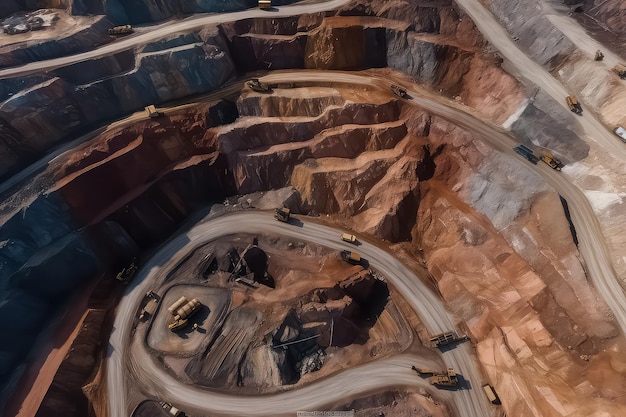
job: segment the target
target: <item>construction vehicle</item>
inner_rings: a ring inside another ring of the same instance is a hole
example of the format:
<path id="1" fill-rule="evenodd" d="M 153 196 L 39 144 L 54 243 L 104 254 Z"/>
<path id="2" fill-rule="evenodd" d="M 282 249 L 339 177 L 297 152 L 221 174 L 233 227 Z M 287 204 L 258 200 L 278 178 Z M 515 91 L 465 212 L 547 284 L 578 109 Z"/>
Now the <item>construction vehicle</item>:
<path id="1" fill-rule="evenodd" d="M 124 268 L 116 275 L 116 279 L 121 282 L 125 284 L 128 284 L 138 269 L 138 266 L 134 263 L 136 262 L 132 262 L 129 266 Z"/>
<path id="2" fill-rule="evenodd" d="M 154 105 L 150 105 L 145 107 L 145 111 L 148 117 L 152 119 L 163 116 L 163 113 L 156 110 L 156 108 Z"/>
<path id="3" fill-rule="evenodd" d="M 614 129 L 614 133 L 625 143 L 626 143 L 626 129 L 620 126 L 619 126 Z"/>
<path id="4" fill-rule="evenodd" d="M 544 151 L 541 156 L 541 160 L 552 168 L 558 171 L 561 171 L 562 166 L 564 165 L 549 152 L 545 151 Z"/>
<path id="5" fill-rule="evenodd" d="M 487 396 L 489 400 L 492 404 L 500 404 L 500 401 L 495 391 L 491 385 L 487 384 L 486 384 L 482 386 L 482 387 Z"/>
<path id="6" fill-rule="evenodd" d="M 456 372 L 453 368 L 448 368 L 447 371 L 436 371 L 428 369 L 421 368 L 417 368 L 412 365 L 412 369 L 419 374 L 431 374 L 432 376 L 428 378 L 431 385 L 440 386 L 456 386 L 458 383 L 458 378 Z"/>
<path id="7" fill-rule="evenodd" d="M 175 311 L 175 315 L 172 311 L 172 307 L 177 306 L 180 300 L 186 297 L 181 297 L 176 303 L 168 308 L 168 311 L 173 314 L 173 318 L 172 322 L 168 326 L 168 328 L 173 331 L 177 330 L 187 325 L 189 319 L 194 313 L 198 311 L 202 304 L 195 298 L 179 307 Z"/>
<path id="8" fill-rule="evenodd" d="M 597 61 L 602 61 L 604 59 L 604 55 L 601 50 L 596 50 L 594 60 Z"/>
<path id="9" fill-rule="evenodd" d="M 393 93 L 398 96 L 405 99 L 409 98 L 409 96 L 406 90 L 396 85 L 391 85 L 391 87 L 390 87 Z"/>
<path id="10" fill-rule="evenodd" d="M 534 155 L 533 151 L 531 149 L 524 145 L 520 145 L 512 149 L 520 155 L 525 158 L 530 162 L 536 165 L 539 160 L 538 157 Z"/>
<path id="11" fill-rule="evenodd" d="M 147 320 L 149 318 L 154 315 L 154 311 L 155 312 L 158 305 L 158 301 L 155 299 L 150 299 L 140 313 L 139 318 L 142 322 Z"/>
<path id="12" fill-rule="evenodd" d="M 613 68 L 612 70 L 622 79 L 626 79 L 626 66 L 625 66 L 621 64 L 616 64 Z"/>
<path id="13" fill-rule="evenodd" d="M 271 93 L 272 91 L 271 87 L 268 84 L 264 83 L 257 79 L 251 79 L 246 82 L 246 86 L 252 90 L 259 93 Z"/>
<path id="14" fill-rule="evenodd" d="M 259 9 L 265 10 L 272 9 L 272 4 L 271 0 L 259 0 L 258 3 L 258 4 Z"/>
<path id="15" fill-rule="evenodd" d="M 459 338 L 456 332 L 446 332 L 444 333 L 438 334 L 431 337 L 430 340 L 434 348 L 441 346 L 450 344 L 459 340 L 466 340 L 466 337 Z"/>
<path id="16" fill-rule="evenodd" d="M 185 414 L 177 408 L 166 402 L 161 402 L 160 405 L 165 411 L 169 414 L 174 417 L 184 417 Z"/>
<path id="17" fill-rule="evenodd" d="M 357 240 L 355 236 L 351 234 L 343 233 L 340 237 L 342 241 L 343 241 L 350 243 L 355 244 Z"/>
<path id="18" fill-rule="evenodd" d="M 341 252 L 341 256 L 344 261 L 354 265 L 364 265 L 365 261 L 358 253 L 345 250 Z"/>
<path id="19" fill-rule="evenodd" d="M 289 208 L 282 207 L 284 208 L 279 208 L 275 209 L 275 213 L 274 218 L 282 222 L 289 222 L 291 213 Z"/>
<path id="20" fill-rule="evenodd" d="M 108 30 L 108 34 L 113 36 L 130 34 L 134 32 L 131 25 L 121 25 L 123 26 L 118 26 L 111 28 Z"/>
<path id="21" fill-rule="evenodd" d="M 583 110 L 580 104 L 575 96 L 567 96 L 566 99 L 567 104 L 570 110 L 571 111 L 575 113 L 575 114 L 582 115 Z"/>

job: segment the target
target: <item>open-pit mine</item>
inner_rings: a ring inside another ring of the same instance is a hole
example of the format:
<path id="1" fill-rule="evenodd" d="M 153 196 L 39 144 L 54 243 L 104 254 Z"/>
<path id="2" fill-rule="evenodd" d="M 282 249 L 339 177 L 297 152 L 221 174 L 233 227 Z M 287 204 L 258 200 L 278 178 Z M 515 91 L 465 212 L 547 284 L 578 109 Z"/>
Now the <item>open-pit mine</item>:
<path id="1" fill-rule="evenodd" d="M 626 11 L 621 0 L 306 0 L 171 0 L 43 0 L 39 1 L 3 0 L 0 5 L 0 348 L 0 415 L 10 417 L 206 417 L 229 416 L 487 417 L 614 417 L 626 415 L 626 98 Z"/>

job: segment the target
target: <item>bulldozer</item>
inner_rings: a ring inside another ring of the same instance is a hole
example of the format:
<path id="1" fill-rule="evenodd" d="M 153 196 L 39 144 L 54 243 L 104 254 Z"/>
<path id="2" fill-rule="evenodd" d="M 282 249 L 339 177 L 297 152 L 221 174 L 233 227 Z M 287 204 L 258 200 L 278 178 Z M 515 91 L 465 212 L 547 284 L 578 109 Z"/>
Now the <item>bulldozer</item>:
<path id="1" fill-rule="evenodd" d="M 421 368 L 417 368 L 413 365 L 411 369 L 420 374 L 429 374 L 433 375 L 427 379 L 431 385 L 438 386 L 456 386 L 458 383 L 458 378 L 456 372 L 453 368 L 449 368 L 445 371 L 438 371 L 427 369 Z"/>
<path id="2" fill-rule="evenodd" d="M 198 311 L 202 304 L 195 298 L 187 302 L 186 297 L 182 296 L 178 301 L 168 308 L 168 310 L 173 316 L 173 321 L 167 326 L 171 331 L 175 331 L 187 325 L 189 319 L 194 313 Z"/>

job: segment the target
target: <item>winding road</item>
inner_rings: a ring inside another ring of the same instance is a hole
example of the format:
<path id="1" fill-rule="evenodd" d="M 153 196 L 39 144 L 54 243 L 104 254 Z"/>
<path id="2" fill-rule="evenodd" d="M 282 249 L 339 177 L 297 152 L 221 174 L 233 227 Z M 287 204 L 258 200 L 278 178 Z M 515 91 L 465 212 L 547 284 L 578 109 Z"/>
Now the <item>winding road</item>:
<path id="1" fill-rule="evenodd" d="M 491 12 L 478 0 L 456 0 L 457 4 L 471 17 L 475 25 L 483 35 L 515 69 L 520 75 L 535 84 L 554 99 L 558 103 L 566 109 L 565 97 L 571 94 L 568 90 L 546 70 L 526 55 L 511 39 L 510 35 L 499 23 Z M 583 128 L 588 139 L 601 145 L 606 151 L 622 160 L 626 160 L 626 148 L 623 143 L 598 120 L 590 109 L 582 103 L 585 110 L 583 116 L 575 116 Z M 577 32 L 579 37 L 581 32 Z"/>
<path id="2" fill-rule="evenodd" d="M 135 285 L 120 305 L 111 339 L 112 350 L 108 372 L 110 406 L 113 416 L 123 416 L 126 411 L 122 354 L 129 341 L 130 327 L 140 299 L 154 279 L 163 276 L 192 250 L 201 244 L 224 235 L 238 232 L 261 233 L 275 233 L 298 238 L 335 249 L 350 247 L 337 240 L 339 231 L 324 226 L 306 223 L 301 230 L 275 222 L 268 214 L 245 212 L 207 222 L 178 237 L 160 251 L 142 270 Z M 248 398 L 243 402 L 227 395 L 210 393 L 195 388 L 182 386 L 145 355 L 132 358 L 133 370 L 157 392 L 181 405 L 225 414 L 246 415 L 270 415 L 278 410 L 292 411 L 304 408 L 303 403 L 312 408 L 359 392 L 396 385 L 405 385 L 408 381 L 419 382 L 408 368 L 403 372 L 385 362 L 376 362 L 349 371 L 352 379 L 349 391 L 342 391 L 345 381 L 343 372 L 324 381 L 322 385 L 335 387 L 326 395 L 301 397 L 301 389 L 273 396 Z M 560 173 L 543 164 L 529 165 L 568 201 L 572 218 L 579 240 L 579 248 L 586 262 L 588 273 L 594 285 L 612 309 L 622 331 L 626 330 L 626 297 L 611 266 L 607 248 L 598 222 L 591 206 L 582 192 Z M 364 244 L 358 251 L 387 277 L 417 312 L 430 332 L 435 333 L 454 328 L 454 320 L 449 316 L 440 300 L 412 273 L 391 255 L 369 244 Z M 512 149 L 517 142 L 501 129 L 486 123 L 469 114 L 433 99 L 424 97 L 408 88 L 413 102 L 433 113 L 455 123 L 502 152 L 519 159 Z M 262 80 L 269 83 L 288 82 L 326 82 L 332 76 L 333 81 L 390 88 L 390 81 L 356 73 L 317 71 L 283 71 L 264 76 Z M 479 390 L 461 390 L 450 396 L 460 416 L 489 416 L 489 407 Z M 467 346 L 462 345 L 443 354 L 444 362 L 458 370 L 476 387 L 481 383 L 480 376 Z M 406 359 L 388 359 L 403 367 L 416 358 Z M 268 413 L 265 405 L 284 404 Z M 385 377 L 372 378 L 379 373 Z"/>
<path id="3" fill-rule="evenodd" d="M 351 369 L 299 389 L 274 395 L 251 397 L 230 396 L 182 385 L 167 373 L 147 355 L 130 355 L 134 373 L 155 393 L 181 406 L 223 414 L 254 416 L 273 415 L 320 407 L 356 394 L 384 387 L 426 384 L 411 371 L 410 366 L 423 364 L 419 358 L 403 355 L 374 362 Z M 111 337 L 107 367 L 107 384 L 110 416 L 127 417 L 125 362 L 132 323 L 140 301 L 153 281 L 163 276 L 197 246 L 225 235 L 239 232 L 254 233 L 270 233 L 297 238 L 336 249 L 350 247 L 336 239 L 340 231 L 314 223 L 305 223 L 302 229 L 275 222 L 269 214 L 258 212 L 241 212 L 202 223 L 166 244 L 141 270 L 120 304 Z M 581 191 L 564 176 L 543 165 L 530 166 L 568 201 L 588 273 L 594 285 L 612 309 L 622 331 L 626 331 L 626 296 L 613 269 L 599 223 L 588 201 Z M 149 31 L 125 38 L 89 52 L 0 70 L 0 78 L 19 77 L 113 54 L 162 38 L 170 34 L 198 29 L 207 25 L 256 17 L 281 17 L 336 9 L 349 0 L 333 0 L 328 2 L 285 7 L 275 12 L 267 12 L 256 9 L 233 13 L 195 17 L 150 27 Z M 358 250 L 373 266 L 384 274 L 416 311 L 430 332 L 435 333 L 455 328 L 454 321 L 437 295 L 433 294 L 415 275 L 390 254 L 365 242 Z M 554 77 L 519 50 L 493 16 L 478 0 L 457 0 L 483 34 L 518 71 L 563 105 L 567 91 Z M 482 383 L 468 344 L 463 345 L 442 354 L 445 364 L 458 370 L 471 383 L 472 389 L 440 393 L 454 404 L 458 415 L 465 417 L 483 417 L 491 414 L 491 409 L 483 393 L 476 389 Z M 423 97 L 420 92 L 410 91 L 414 103 L 461 126 L 500 151 L 517 158 L 511 148 L 517 143 L 504 131 L 434 99 Z M 390 81 L 356 73 L 305 71 L 276 72 L 263 78 L 268 82 L 328 81 L 331 73 L 335 82 L 373 85 L 388 89 Z M 582 118 L 578 118 L 588 137 L 614 155 L 626 159 L 626 148 L 587 110 Z M 43 159 L 1 187 L 5 191 L 44 167 L 72 147 L 89 138 L 82 138 Z M 118 123 L 130 123 L 142 117 L 137 114 Z M 216 97 L 225 92 L 215 92 Z"/>
<path id="4" fill-rule="evenodd" d="M 307 221 L 302 228 L 288 225 L 275 221 L 270 213 L 249 211 L 224 216 L 202 223 L 165 245 L 142 269 L 119 306 L 110 343 L 107 379 L 110 415 L 114 417 L 126 416 L 126 391 L 124 374 L 124 356 L 129 355 L 134 373 L 154 392 L 178 405 L 215 413 L 251 416 L 265 416 L 293 412 L 300 409 L 312 409 L 345 399 L 352 395 L 386 387 L 412 385 L 429 386 L 411 370 L 411 365 L 421 366 L 424 362 L 418 358 L 404 355 L 375 362 L 348 370 L 308 386 L 278 394 L 259 397 L 245 397 L 216 393 L 180 384 L 147 354 L 137 355 L 129 354 L 130 332 L 139 303 L 155 280 L 160 280 L 195 248 L 220 237 L 236 233 L 275 234 L 306 241 L 338 250 L 354 248 L 338 239 L 342 231 Z M 367 242 L 358 248 L 360 254 L 388 279 L 418 313 L 430 333 L 438 333 L 455 328 L 455 320 L 448 314 L 442 301 L 413 273 L 392 255 Z M 490 415 L 490 406 L 480 389 L 462 389 L 449 393 L 449 398 L 455 406 L 458 415 L 464 417 L 481 417 Z M 455 368 L 475 388 L 481 385 L 480 375 L 473 359 L 469 344 L 460 344 L 455 348 L 442 354 L 445 365 Z"/>

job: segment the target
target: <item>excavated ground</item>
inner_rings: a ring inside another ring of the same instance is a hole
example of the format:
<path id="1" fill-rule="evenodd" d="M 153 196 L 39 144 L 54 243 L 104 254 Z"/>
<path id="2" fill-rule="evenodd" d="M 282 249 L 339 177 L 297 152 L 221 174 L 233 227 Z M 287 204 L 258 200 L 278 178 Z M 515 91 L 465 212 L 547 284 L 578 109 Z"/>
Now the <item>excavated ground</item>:
<path id="1" fill-rule="evenodd" d="M 612 393 L 619 391 L 624 379 L 617 354 L 621 342 L 607 308 L 587 282 L 558 196 L 515 159 L 502 156 L 451 123 L 403 103 L 389 92 L 331 87 L 293 87 L 264 95 L 245 90 L 236 103 L 238 118 L 233 124 L 202 129 L 206 104 L 129 131 L 110 132 L 93 143 L 90 149 L 108 150 L 89 164 L 65 165 L 63 177 L 79 168 L 80 176 L 70 175 L 57 192 L 78 196 L 85 185 L 111 173 L 129 165 L 121 162 L 135 152 L 134 160 L 143 160 L 144 151 L 163 153 L 154 143 L 166 144 L 168 155 L 182 155 L 182 149 L 203 149 L 210 161 L 232 173 L 232 186 L 241 194 L 292 185 L 296 191 L 272 202 L 275 206 L 285 203 L 302 212 L 330 214 L 326 219 L 356 231 L 397 243 L 393 250 L 410 265 L 423 258 L 439 291 L 470 332 L 487 377 L 501 397 L 507 414 L 561 416 L 564 410 L 582 416 L 601 409 L 615 416 L 622 407 Z M 276 304 L 267 304 L 277 290 L 239 290 L 233 297 L 233 308 L 246 301 L 256 308 L 242 311 L 247 321 L 267 333 L 278 324 L 263 319 Z M 238 380 L 230 373 L 217 371 L 233 368 L 240 351 L 223 363 L 188 368 L 188 358 L 165 359 L 171 369 L 218 375 L 221 386 L 236 387 Z M 373 349 L 359 345 L 332 356 L 321 369 L 300 379 L 300 383 L 371 357 Z M 154 170 L 189 169 L 187 164 L 154 166 L 141 177 L 168 175 Z M 253 367 L 243 367 L 243 388 L 256 384 L 256 375 L 248 373 Z M 268 352 L 261 348 L 248 354 L 260 363 L 266 360 Z M 288 267 L 272 273 L 279 283 L 297 279 L 283 274 Z M 99 214 L 87 200 L 74 200 L 83 207 L 82 212 Z M 187 141 L 171 140 L 182 127 L 187 133 Z M 145 131 L 151 134 L 151 148 L 146 148 Z M 277 385 L 257 385 L 264 391 Z M 95 152 L 82 150 L 80 154 L 96 156 Z M 319 269 L 319 257 L 310 262 Z M 281 373 L 267 369 L 268 373 L 276 376 Z M 608 376 L 600 382 L 597 375 Z"/>
<path id="2" fill-rule="evenodd" d="M 129 128 L 109 130 L 65 159 L 55 160 L 42 175 L 1 204 L 2 216 L 7 220 L 46 192 L 46 204 L 60 200 L 64 211 L 73 213 L 78 224 L 67 225 L 71 231 L 87 226 L 95 239 L 120 241 L 123 249 L 146 247 L 166 237 L 197 205 L 228 195 L 252 193 L 289 186 L 297 191 L 270 197 L 273 207 L 284 203 L 302 212 L 328 214 L 327 221 L 394 243 L 393 250 L 409 265 L 428 268 L 434 285 L 471 334 L 486 376 L 503 400 L 502 411 L 515 416 L 578 416 L 626 414 L 622 400 L 626 379 L 621 353 L 625 345 L 607 308 L 587 282 L 557 195 L 519 162 L 500 155 L 449 122 L 405 105 L 389 92 L 334 86 L 277 88 L 268 96 L 244 90 L 236 102 L 207 103 Z M 339 14 L 366 14 L 370 17 L 324 20 L 322 15 L 221 26 L 234 60 L 251 57 L 252 69 L 300 67 L 331 68 L 387 66 L 401 70 L 435 90 L 476 108 L 476 114 L 501 124 L 519 106 L 524 96 L 521 86 L 498 67 L 496 56 L 481 53 L 482 41 L 469 19 L 462 19 L 453 8 L 420 7 L 419 16 L 403 1 L 393 5 L 357 1 L 345 7 Z M 610 229 L 609 240 L 615 255 L 623 245 L 621 197 L 622 181 L 611 168 L 611 157 L 591 147 L 588 157 L 608 161 L 601 176 L 582 163 L 567 166 L 563 172 L 579 179 L 601 207 L 603 226 Z M 572 59 L 558 67 L 559 76 L 597 108 L 608 123 L 622 123 L 620 84 L 607 72 L 603 83 L 588 85 L 597 68 Z M 265 331 L 277 330 L 278 322 L 262 321 L 275 308 L 286 310 L 282 303 L 267 304 L 276 290 L 233 290 L 232 307 L 253 306 L 231 315 Z M 181 376 L 186 369 L 215 376 L 220 385 L 234 388 L 238 382 L 231 372 L 241 349 L 222 362 L 188 368 L 189 359 L 178 355 L 164 355 L 165 362 Z M 320 371 L 305 374 L 299 384 L 378 354 L 383 344 L 373 349 L 354 344 L 333 354 Z M 274 390 L 280 371 L 267 369 L 276 379 L 267 387 L 258 382 L 251 366 L 239 372 L 245 387 Z M 52 143 L 70 131 L 77 119 L 69 117 L 66 124 L 46 121 L 40 125 L 53 126 Z M 392 319 L 380 330 L 370 329 L 370 339 L 404 346 L 386 335 L 398 320 Z M 230 345 L 240 347 L 253 342 L 237 343 L 237 322 L 225 320 L 223 329 L 233 329 Z M 334 52 L 348 51 L 347 45 L 360 45 L 348 53 L 310 54 L 330 43 Z M 371 53 L 386 35 L 386 62 Z M 266 362 L 267 350 L 260 348 L 251 353 L 251 363 Z M 228 60 L 215 78 L 225 80 L 234 69 Z M 172 90 L 190 95 L 189 85 L 177 79 Z M 214 32 L 202 34 L 207 43 L 224 47 Z M 50 84 L 54 97 L 68 87 L 57 81 Z M 277 271 L 280 282 L 295 282 L 297 277 Z M 13 118 L 28 135 L 36 135 L 32 126 Z M 299 61 L 286 64 L 285 58 L 297 56 Z"/>
<path id="3" fill-rule="evenodd" d="M 389 295 L 386 285 L 359 266 L 352 266 L 341 260 L 338 253 L 298 241 L 266 236 L 237 235 L 215 241 L 200 248 L 170 276 L 159 290 L 159 308 L 150 322 L 136 321 L 135 339 L 147 339 L 147 349 L 181 380 L 217 389 L 245 393 L 271 392 L 309 382 L 378 357 L 384 357 L 405 351 L 414 342 L 411 322 Z M 232 269 L 239 259 L 231 256 L 234 248 L 240 255 L 252 242 L 257 239 L 258 247 L 252 246 L 248 253 L 255 251 L 268 259 L 266 270 L 275 288 L 260 284 L 257 289 L 235 281 Z M 189 326 L 176 332 L 166 329 L 171 316 L 166 308 L 182 295 L 197 299 L 204 305 L 190 320 Z M 205 268 L 200 265 L 207 254 L 214 254 L 215 260 Z M 192 326 L 193 322 L 199 324 L 196 331 Z"/>

